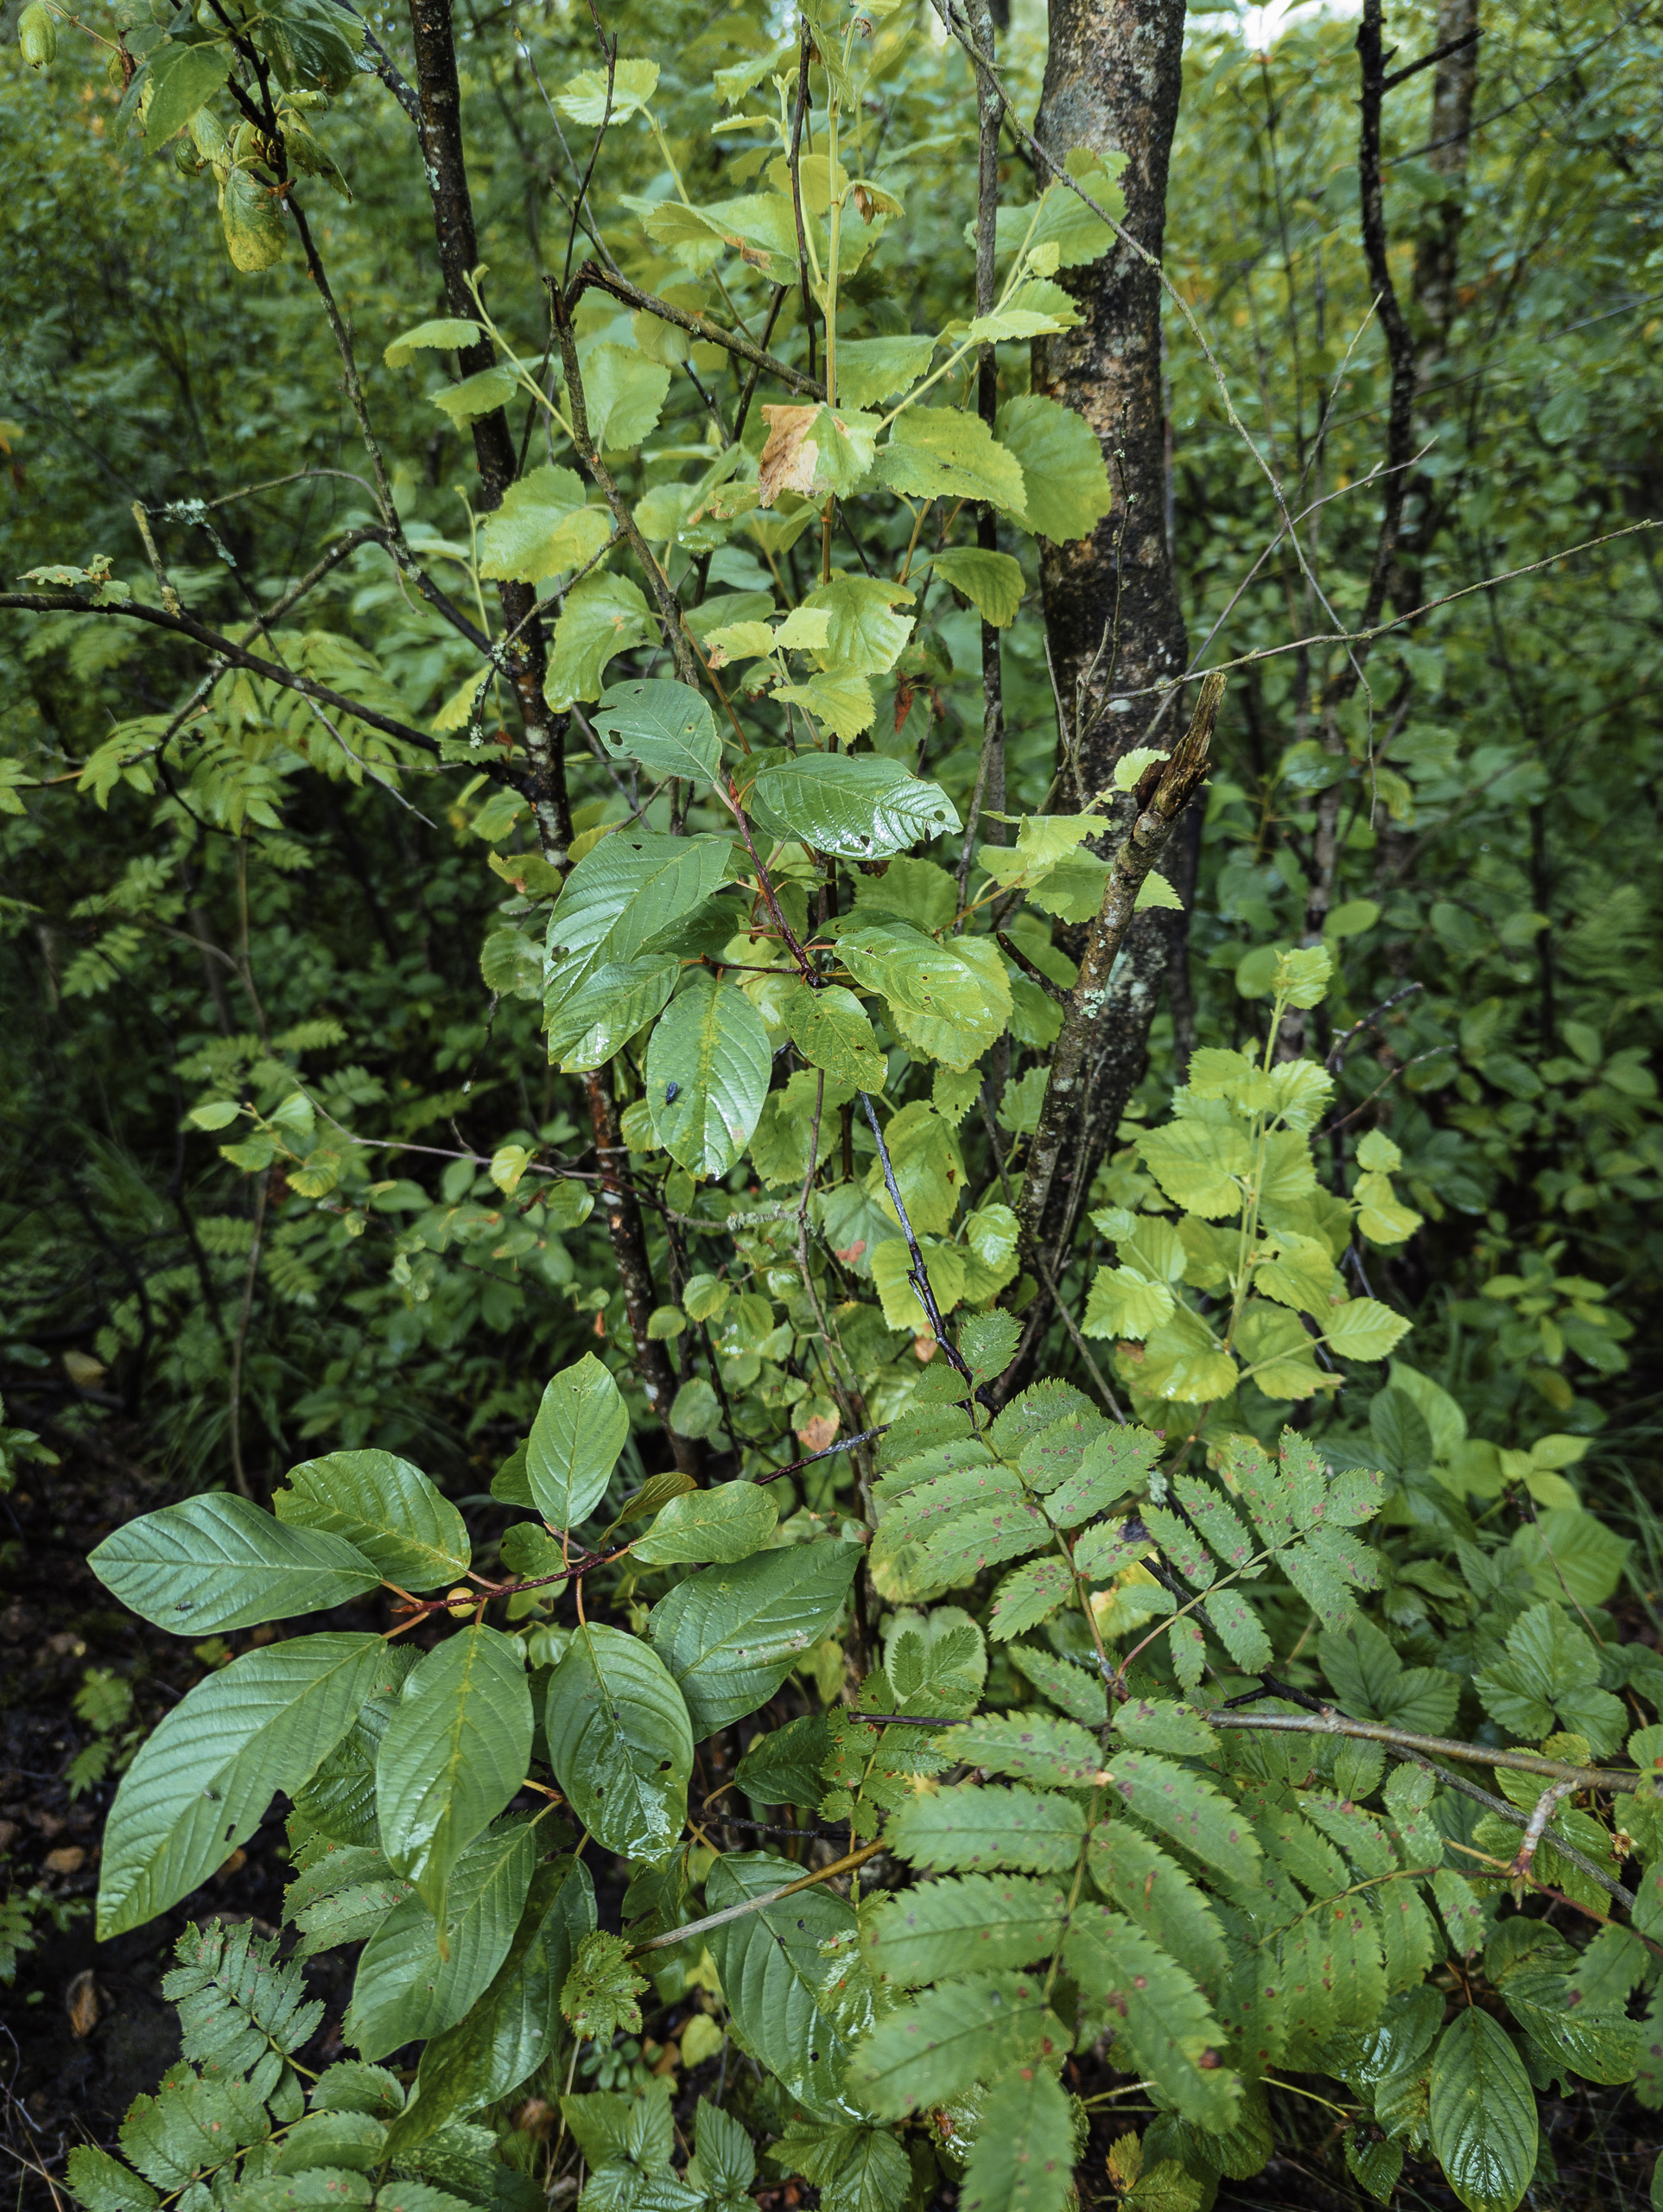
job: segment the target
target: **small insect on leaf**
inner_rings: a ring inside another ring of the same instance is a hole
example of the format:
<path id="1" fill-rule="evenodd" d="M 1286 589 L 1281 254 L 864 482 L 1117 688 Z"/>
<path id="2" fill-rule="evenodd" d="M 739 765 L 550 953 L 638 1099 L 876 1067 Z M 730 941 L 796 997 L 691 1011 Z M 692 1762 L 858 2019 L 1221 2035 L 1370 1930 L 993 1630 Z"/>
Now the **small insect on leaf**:
<path id="1" fill-rule="evenodd" d="M 677 1096 L 680 1089 L 679 1083 L 672 1081 L 665 1085 L 665 1101 L 667 1104 L 672 1103 Z"/>

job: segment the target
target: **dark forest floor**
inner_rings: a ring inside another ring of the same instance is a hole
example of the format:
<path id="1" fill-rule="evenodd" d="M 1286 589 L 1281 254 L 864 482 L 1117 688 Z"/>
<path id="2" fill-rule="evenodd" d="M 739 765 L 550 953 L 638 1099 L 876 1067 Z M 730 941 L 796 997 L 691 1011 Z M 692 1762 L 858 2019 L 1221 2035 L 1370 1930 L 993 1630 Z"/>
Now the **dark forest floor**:
<path id="1" fill-rule="evenodd" d="M 116 1777 L 72 1796 L 67 1770 L 96 1733 L 74 1707 L 89 1669 L 107 1668 L 133 1685 L 132 1726 L 150 1725 L 206 1671 L 189 1647 L 116 1609 L 86 1564 L 86 1554 L 113 1525 L 171 1500 L 114 1447 L 29 1471 L 12 1497 L 0 1498 L 0 1872 L 14 1893 L 40 1894 L 30 1921 L 35 1946 L 21 1953 L 12 1986 L 0 1985 L 0 2144 L 11 2173 L 0 2169 L 0 2212 L 67 2212 L 63 2162 L 77 2141 L 114 2146 L 122 2116 L 179 2053 L 176 2022 L 159 1988 L 178 1935 L 190 1919 L 252 1917 L 265 1931 L 278 1928 L 286 1872 L 282 1800 L 227 1870 L 161 1920 L 103 1945 L 94 1942 L 92 1913 L 101 1829 Z M 1541 2118 L 1556 2181 L 1543 2169 L 1525 2202 L 1535 2212 L 1632 2212 L 1653 2202 L 1649 2186 L 1663 2124 L 1621 2090 L 1590 2089 L 1570 2101 L 1544 2101 Z M 1345 2172 L 1338 2115 L 1318 2100 L 1343 2094 L 1330 2083 L 1312 2083 L 1317 2098 L 1273 2092 L 1280 2154 L 1252 2181 L 1224 2183 L 1217 2202 L 1223 2212 L 1360 2212 L 1371 2203 Z M 314 2068 L 346 2054 L 340 2033 L 355 1958 L 345 1950 L 315 1958 L 306 1969 L 312 1993 L 325 1999 L 325 2019 L 301 2056 Z M 1114 2137 L 1147 2117 L 1131 2101 L 1095 2114 L 1082 2196 L 1106 2210 L 1117 2202 L 1101 2163 Z M 1405 2212 L 1461 2212 L 1435 2167 L 1410 2161 L 1393 2203 Z M 816 2192 L 796 2183 L 758 2190 L 762 2212 L 812 2212 Z M 714 2058 L 677 2079 L 689 2135 L 695 2098 L 718 2093 Z M 680 2008 L 648 2029 L 667 2044 Z M 1124 2076 L 1073 2082 L 1088 2097 Z M 570 2183 L 551 2200 L 569 2212 Z M 936 2204 L 946 2212 L 955 2193 L 944 2186 Z"/>

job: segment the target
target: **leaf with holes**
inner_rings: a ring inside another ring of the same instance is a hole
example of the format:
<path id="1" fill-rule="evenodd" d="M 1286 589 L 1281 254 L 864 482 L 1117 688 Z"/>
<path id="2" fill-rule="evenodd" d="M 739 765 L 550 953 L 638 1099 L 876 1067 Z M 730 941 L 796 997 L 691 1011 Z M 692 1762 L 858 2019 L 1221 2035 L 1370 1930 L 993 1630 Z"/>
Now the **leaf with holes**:
<path id="1" fill-rule="evenodd" d="M 682 683 L 649 677 L 615 684 L 605 691 L 593 724 L 605 747 L 616 758 L 635 760 L 652 775 L 707 782 L 720 777 L 720 744 L 710 708 L 695 690 Z"/>

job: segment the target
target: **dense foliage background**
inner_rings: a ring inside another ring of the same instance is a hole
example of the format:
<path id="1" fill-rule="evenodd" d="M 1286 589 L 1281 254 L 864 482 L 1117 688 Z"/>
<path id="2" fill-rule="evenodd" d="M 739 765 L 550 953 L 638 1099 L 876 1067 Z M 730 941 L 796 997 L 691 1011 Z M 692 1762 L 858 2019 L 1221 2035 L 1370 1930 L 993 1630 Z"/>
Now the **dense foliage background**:
<path id="1" fill-rule="evenodd" d="M 1399 562 L 1357 683 L 1328 644 L 1368 605 L 1387 460 L 1391 363 L 1359 234 L 1355 22 L 1317 13 L 1254 53 L 1233 14 L 1191 10 L 1168 200 L 1165 265 L 1300 517 L 1300 557 L 1211 366 L 1169 304 L 1165 526 L 1195 666 L 1233 665 L 1146 1067 L 1092 1203 L 1133 1209 L 1153 1187 L 1133 1150 L 1198 1049 L 1260 1039 L 1279 953 L 1320 939 L 1336 981 L 1304 1047 L 1337 1053 L 1324 1173 L 1348 1191 L 1377 1128 L 1401 1155 L 1397 1194 L 1421 1223 L 1383 1254 L 1356 1249 L 1350 1286 L 1412 1320 L 1413 1368 L 1457 1402 L 1470 1438 L 1495 1448 L 1494 1498 L 1531 1471 L 1564 1484 L 1630 1547 L 1601 1594 L 1626 1643 L 1662 1627 L 1652 1351 L 1663 1281 L 1658 957 L 1663 270 L 1655 10 L 1589 3 L 1490 10 L 1457 167 L 1431 113 L 1431 72 L 1386 96 L 1383 213 L 1391 269 L 1419 358 Z M 296 1460 L 372 1446 L 482 1502 L 547 1381 L 593 1351 L 636 1416 L 618 1494 L 669 1463 L 632 1363 L 624 1289 L 593 1206 L 589 1108 L 580 1079 L 549 1066 L 538 1010 L 479 957 L 544 889 L 528 810 L 467 754 L 474 659 L 371 543 L 339 562 L 284 635 L 319 680 L 452 741 L 439 762 L 364 728 L 352 751 L 252 684 L 180 748 L 156 751 L 202 657 L 136 624 L 0 613 L 0 1383 L 14 1492 L 63 1502 L 91 1464 L 136 1462 L 144 1503 L 230 1486 L 266 1501 Z M 134 516 L 139 503 L 186 605 L 232 630 L 373 515 L 340 359 L 293 244 L 251 274 L 228 264 L 212 181 L 117 125 L 121 86 L 67 27 L 48 73 L 4 57 L 0 340 L 8 583 L 26 570 L 108 561 L 146 599 L 159 594 Z M 414 136 L 383 85 L 360 74 L 314 120 L 352 204 L 309 182 L 308 207 L 357 355 L 409 543 L 454 597 L 486 615 L 467 431 L 432 404 L 440 356 L 383 349 L 445 307 Z M 596 60 L 594 27 L 580 10 L 510 7 L 459 16 L 469 173 L 496 322 L 534 362 L 549 335 L 543 274 L 569 266 L 587 138 L 548 96 Z M 862 335 L 936 330 L 971 310 L 974 99 L 965 57 L 910 7 L 879 17 L 870 172 L 906 205 L 847 296 Z M 765 1236 L 735 1264 L 746 1294 L 689 1327 L 677 1301 L 710 1262 L 649 1212 L 686 1428 L 717 1472 L 754 1475 L 816 1447 L 839 1411 L 778 1353 L 776 1302 L 790 1314 L 792 1246 Z M 657 61 L 662 137 L 638 118 L 610 133 L 592 195 L 597 225 L 631 276 L 660 293 L 685 279 L 652 252 L 625 199 L 663 200 L 671 162 L 695 203 L 744 189 L 771 155 L 713 129 L 712 75 L 795 35 L 754 13 L 681 3 L 606 19 L 626 54 Z M 882 683 L 873 746 L 971 804 L 982 739 L 981 623 L 938 583 L 928 637 Z M 1005 632 L 1006 807 L 1048 810 L 1058 737 L 1031 538 L 1007 533 L 1030 595 Z M 662 417 L 622 470 L 633 500 L 709 460 L 707 378 L 730 416 L 739 381 L 708 345 L 675 368 Z M 143 1660 L 79 1678 L 65 1756 L 107 1797 Z M 1342 1462 L 1379 1464 L 1384 1368 L 1293 1415 Z M 1453 1584 L 1400 1583 L 1385 1616 L 1419 1664 L 1469 1632 Z M 631 813 L 629 771 L 567 733 L 574 827 L 581 835 Z M 875 1424 L 908 1406 L 923 1373 L 908 1332 L 862 1339 L 864 1401 Z M 855 495 L 846 514 L 862 562 L 893 569 L 910 523 L 893 500 Z M 1000 72 L 1031 117 L 1045 24 L 1019 4 L 1000 39 Z M 781 1519 L 860 1510 L 845 1459 L 804 1471 Z M 9 1927 L 39 1936 L 79 1892 L 26 1859 Z M 998 1117 L 1008 1141 L 1031 1131 L 1043 1043 L 1013 1046 Z M 295 1139 L 293 1159 L 190 1116 L 206 1101 L 257 1106 Z M 626 1111 L 632 1173 L 676 1213 L 691 1184 Z M 1115 1236 L 1082 1224 L 1061 1301 L 1077 1321 Z M 737 536 L 708 559 L 707 590 L 736 596 L 770 580 Z M 1288 1402 L 1244 1384 L 1229 1425 L 1273 1445 Z M 1095 1389 L 1060 1315 L 1033 1370 Z M 1438 42 L 1431 9 L 1393 6 L 1399 63 Z M 792 1203 L 803 1168 L 747 1162 L 728 1179 Z M 1022 145 L 1005 139 L 1001 194 L 1024 203 L 1037 188 Z M 961 1133 L 978 1194 L 999 1166 L 975 1114 Z M 1001 347 L 1001 398 L 1027 384 L 1026 346 Z M 816 535 L 768 566 L 809 583 Z M 789 292 L 773 346 L 805 357 Z M 390 10 L 369 19 L 397 57 L 409 34 Z M 27 1588 L 37 1558 L 18 1528 L 10 1562 Z M 835 1696 L 843 1657 L 822 1650 L 819 1694 Z M 522 451 L 545 435 L 524 409 L 511 416 Z M 620 1064 L 620 1100 L 640 1102 L 640 1069 Z"/>

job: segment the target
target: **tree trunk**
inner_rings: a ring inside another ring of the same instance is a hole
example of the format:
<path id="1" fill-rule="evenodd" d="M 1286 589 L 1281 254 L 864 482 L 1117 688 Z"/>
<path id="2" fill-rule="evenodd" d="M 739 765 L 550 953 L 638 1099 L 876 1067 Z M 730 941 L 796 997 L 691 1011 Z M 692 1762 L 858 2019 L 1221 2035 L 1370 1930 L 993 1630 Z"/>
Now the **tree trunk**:
<path id="1" fill-rule="evenodd" d="M 1478 60 L 1478 0 L 1439 0 L 1433 48 L 1455 47 L 1436 65 L 1428 165 L 1445 181 L 1445 196 L 1432 211 L 1418 245 L 1413 291 L 1422 325 L 1419 378 L 1423 391 L 1441 365 L 1457 304 L 1457 281 L 1459 247 L 1465 212 L 1465 178 Z"/>
<path id="2" fill-rule="evenodd" d="M 1165 466 L 1158 276 L 1149 264 L 1120 243 L 1097 263 L 1062 275 L 1083 318 L 1079 328 L 1035 343 L 1032 389 L 1071 407 L 1089 423 L 1105 454 L 1116 503 L 1089 538 L 1070 544 L 1041 544 L 1044 611 L 1054 672 L 1069 728 L 1062 743 L 1063 804 L 1076 805 L 1108 785 L 1115 760 L 1145 741 L 1157 702 L 1140 696 L 1117 711 L 1110 702 L 1183 671 L 1187 645 L 1165 523 Z M 1184 0 L 1051 0 L 1048 60 L 1035 135 L 1057 161 L 1075 148 L 1124 155 L 1125 228 L 1154 257 L 1162 252 L 1170 153 L 1181 92 Z M 1063 1173 L 1053 1182 L 1035 1241 L 1055 1277 L 1075 1217 L 1146 1062 L 1147 1036 L 1170 953 L 1163 917 L 1152 912 L 1133 920 L 1111 979 L 1079 1017 L 1086 1033 L 1070 1046 L 1084 1069 Z M 1024 1338 L 1030 1357 L 1051 1304 L 1044 1275 Z M 1106 856 L 1118 846 L 1133 817 L 1122 801 L 1098 848 Z M 1077 742 L 1077 780 L 1067 757 L 1070 741 Z"/>
<path id="3" fill-rule="evenodd" d="M 409 0 L 416 67 L 418 124 L 447 304 L 456 317 L 478 317 L 467 279 L 478 263 L 476 229 L 467 174 L 450 0 Z M 699 1445 L 670 1430 L 668 1417 L 676 1381 L 663 1344 L 647 1337 L 647 1321 L 657 1301 L 640 1207 L 622 1172 L 626 1157 L 609 1071 L 602 1069 L 585 1079 L 607 1225 L 635 1345 L 635 1363 L 653 1413 L 663 1421 L 677 1466 L 696 1473 L 703 1460 Z M 524 583 L 505 582 L 498 586 L 515 690 L 521 709 L 524 741 L 534 779 L 536 814 L 542 852 L 553 865 L 565 867 L 571 829 L 563 767 L 564 717 L 553 715 L 543 697 L 547 646 L 534 591 Z M 518 472 L 506 413 L 501 408 L 475 420 L 473 431 L 484 510 L 496 509 Z M 496 363 L 492 340 L 483 335 L 458 355 L 464 375 L 475 374 Z"/>
<path id="4" fill-rule="evenodd" d="M 450 0 L 412 0 L 409 10 L 417 75 L 418 127 L 448 309 L 454 317 L 476 319 L 478 312 L 467 282 L 479 258 L 473 207 L 467 174 Z M 521 715 L 542 849 L 546 858 L 563 867 L 572 833 L 563 766 L 565 718 L 555 715 L 545 702 L 546 642 L 535 592 L 526 582 L 505 582 L 498 586 L 507 637 L 505 648 Z M 483 511 L 496 509 L 518 472 L 506 413 L 499 407 L 472 424 Z M 459 364 L 465 378 L 495 366 L 494 346 L 483 334 L 474 344 L 459 350 Z"/>

